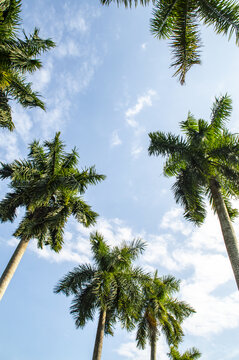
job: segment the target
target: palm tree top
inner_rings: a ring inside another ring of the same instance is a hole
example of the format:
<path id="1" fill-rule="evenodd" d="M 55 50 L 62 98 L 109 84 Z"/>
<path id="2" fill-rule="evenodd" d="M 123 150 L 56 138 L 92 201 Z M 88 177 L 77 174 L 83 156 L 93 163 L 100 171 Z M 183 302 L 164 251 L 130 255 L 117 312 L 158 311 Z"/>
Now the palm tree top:
<path id="1" fill-rule="evenodd" d="M 137 267 L 133 268 L 131 263 L 145 250 L 145 244 L 142 240 L 138 239 L 128 243 L 123 243 L 119 246 L 110 247 L 99 232 L 95 232 L 90 235 L 90 240 L 93 257 L 93 265 L 89 264 L 82 264 L 75 268 L 61 279 L 53 291 L 57 293 L 63 292 L 66 296 L 74 295 L 70 312 L 74 316 L 76 327 L 84 327 L 87 320 L 92 320 L 96 309 L 105 310 L 107 314 L 106 318 L 105 333 L 113 335 L 113 326 L 117 318 L 120 318 L 123 324 L 129 329 L 133 325 L 130 316 L 135 310 L 133 306 L 138 290 L 137 285 L 139 281 L 148 278 L 147 274 L 145 275 L 141 268 Z"/>
<path id="2" fill-rule="evenodd" d="M 39 94 L 32 90 L 32 84 L 26 80 L 26 74 L 34 72 L 42 67 L 41 61 L 38 57 L 44 52 L 47 51 L 55 46 L 54 42 L 50 39 L 41 39 L 39 35 L 39 29 L 35 28 L 32 34 L 28 36 L 23 30 L 23 38 L 19 38 L 21 20 L 19 15 L 21 8 L 21 0 L 11 0 L 2 3 L 2 11 L 0 7 L 0 127 L 8 128 L 11 132 L 14 128 L 14 124 L 11 115 L 11 109 L 9 105 L 9 100 L 15 100 L 20 103 L 23 107 L 39 107 L 45 111 L 45 106 Z"/>
<path id="3" fill-rule="evenodd" d="M 154 132 L 149 134 L 150 140 L 149 155 L 161 155 L 167 158 L 164 167 L 164 172 L 165 176 L 176 176 L 176 181 L 173 186 L 173 191 L 175 196 L 176 202 L 180 203 L 185 209 L 184 216 L 198 225 L 202 223 L 206 215 L 206 206 L 204 202 L 205 193 L 209 198 L 210 202 L 214 208 L 214 204 L 210 190 L 210 182 L 214 181 L 221 191 L 229 214 L 232 219 L 237 215 L 237 210 L 232 208 L 229 198 L 235 198 L 239 196 L 239 136 L 228 131 L 225 126 L 231 114 L 232 108 L 231 98 L 227 94 L 216 99 L 211 110 L 211 121 L 209 123 L 202 119 L 196 120 L 190 112 L 186 120 L 180 123 L 181 129 L 185 136 L 174 135 L 170 133 Z"/>
<path id="4" fill-rule="evenodd" d="M 77 167 L 79 157 L 75 148 L 69 154 L 63 150 L 65 146 L 60 139 L 60 132 L 58 132 L 52 141 L 45 141 L 42 146 L 38 141 L 34 141 L 29 147 L 30 149 L 27 160 L 16 160 L 10 164 L 6 163 L 1 163 L 0 174 L 0 179 L 10 179 L 9 186 L 11 190 L 0 203 L 0 218 L 2 222 L 7 221 L 13 221 L 17 214 L 16 212 L 18 207 L 25 207 L 26 213 L 14 234 L 14 236 L 27 239 L 34 237 L 38 239 L 38 246 L 41 247 L 45 244 L 50 245 L 53 250 L 58 251 L 61 249 L 63 241 L 63 228 L 69 216 L 72 215 L 85 226 L 89 226 L 95 223 L 97 214 L 91 210 L 91 207 L 85 203 L 82 196 L 89 185 L 94 185 L 104 179 L 104 175 L 97 174 L 94 167 L 87 168 L 80 171 Z"/>
<path id="5" fill-rule="evenodd" d="M 199 350 L 194 347 L 186 351 L 182 354 L 173 346 L 171 346 L 170 349 L 170 353 L 168 353 L 170 360 L 196 360 L 200 358 L 201 356 L 201 352 L 200 354 Z"/>
<path id="6" fill-rule="evenodd" d="M 156 0 L 100 0 L 101 4 L 104 5 L 110 5 L 110 3 L 115 2 L 118 6 L 122 4 L 127 8 L 128 7 L 130 7 L 131 8 L 134 3 L 135 7 L 139 4 L 143 6 L 145 6 L 151 3 L 155 3 Z"/>

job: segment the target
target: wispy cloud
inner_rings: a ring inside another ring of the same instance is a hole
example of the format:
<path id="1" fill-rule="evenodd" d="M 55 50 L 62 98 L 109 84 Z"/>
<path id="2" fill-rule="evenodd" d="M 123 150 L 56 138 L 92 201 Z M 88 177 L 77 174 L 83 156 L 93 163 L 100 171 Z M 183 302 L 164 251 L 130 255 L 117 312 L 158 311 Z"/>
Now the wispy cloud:
<path id="1" fill-rule="evenodd" d="M 124 342 L 119 348 L 115 350 L 119 355 L 125 358 L 130 359 L 144 360 L 150 358 L 150 348 L 148 344 L 144 350 L 138 348 L 137 349 L 135 340 L 136 334 L 134 331 L 133 333 L 127 336 L 129 340 L 128 342 Z M 160 359 L 163 360 L 168 360 L 168 356 L 165 354 L 168 352 L 168 348 L 162 336 L 158 339 L 157 345 L 157 349 L 158 355 L 160 352 Z"/>
<path id="2" fill-rule="evenodd" d="M 125 113 L 126 119 L 127 122 L 130 126 L 135 127 L 137 126 L 137 122 L 135 120 L 136 115 L 137 115 L 142 111 L 144 107 L 148 106 L 152 106 L 152 97 L 156 95 L 156 93 L 154 90 L 150 89 L 143 96 L 139 96 L 135 105 L 127 109 Z"/>
<path id="3" fill-rule="evenodd" d="M 131 156 L 136 159 L 139 157 L 143 150 L 143 147 L 141 143 L 142 137 L 145 133 L 145 128 L 139 122 L 136 118 L 143 110 L 145 107 L 149 107 L 152 106 L 152 100 L 156 93 L 154 90 L 150 89 L 143 95 L 138 97 L 136 103 L 125 111 L 125 116 L 126 122 L 133 130 L 133 139 L 131 147 Z"/>
<path id="4" fill-rule="evenodd" d="M 141 153 L 142 153 L 143 149 L 143 148 L 142 146 L 134 145 L 133 145 L 131 150 L 131 154 L 134 158 L 138 158 Z"/>
<path id="5" fill-rule="evenodd" d="M 141 49 L 144 50 L 146 50 L 147 44 L 148 43 L 142 43 L 141 45 Z"/>
<path id="6" fill-rule="evenodd" d="M 122 140 L 120 138 L 117 130 L 115 130 L 111 135 L 110 143 L 111 147 L 114 147 L 122 144 Z"/>

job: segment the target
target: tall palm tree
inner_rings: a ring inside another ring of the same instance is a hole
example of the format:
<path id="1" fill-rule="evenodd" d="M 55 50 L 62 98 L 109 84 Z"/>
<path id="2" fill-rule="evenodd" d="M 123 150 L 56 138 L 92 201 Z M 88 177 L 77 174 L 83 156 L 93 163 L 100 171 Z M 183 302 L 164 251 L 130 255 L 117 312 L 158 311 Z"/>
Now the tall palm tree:
<path id="1" fill-rule="evenodd" d="M 176 181 L 172 188 L 175 196 L 176 202 L 183 206 L 185 218 L 197 225 L 202 224 L 206 216 L 205 196 L 207 197 L 212 207 L 218 216 L 227 251 L 239 290 L 239 245 L 234 232 L 231 221 L 238 214 L 237 210 L 232 208 L 230 201 L 231 198 L 237 198 L 239 194 L 239 138 L 237 134 L 231 134 L 226 128 L 224 123 L 228 120 L 232 110 L 231 100 L 229 96 L 225 95 L 215 99 L 212 109 L 210 124 L 201 119 L 196 120 L 190 112 L 186 121 L 181 122 L 181 128 L 186 136 L 185 138 L 168 133 L 156 132 L 149 134 L 150 140 L 149 155 L 161 155 L 166 156 L 166 161 L 164 167 L 164 172 L 165 176 L 176 176 Z"/>
<path id="2" fill-rule="evenodd" d="M 40 69 L 42 65 L 41 61 L 37 58 L 40 54 L 55 46 L 54 42 L 50 39 L 43 40 L 39 36 L 39 30 L 35 28 L 32 34 L 27 36 L 23 30 L 23 39 L 18 36 L 21 21 L 19 15 L 21 8 L 21 0 L 12 0 L 10 1 L 5 1 L 0 8 L 0 127 L 8 128 L 11 132 L 14 128 L 14 124 L 12 120 L 11 111 L 9 104 L 9 100 L 15 100 L 20 103 L 23 107 L 38 107 L 45 109 L 44 104 L 40 98 L 38 93 L 33 91 L 30 83 L 26 81 L 25 74 L 32 73 L 38 69 Z"/>
<path id="3" fill-rule="evenodd" d="M 126 8 L 129 7 L 131 7 L 134 2 L 135 6 L 137 6 L 139 2 L 141 4 L 139 5 L 145 6 L 151 3 L 155 3 L 156 0 L 100 0 L 101 4 L 104 5 L 110 5 L 111 2 L 115 2 L 118 4 L 116 5 L 124 4 Z"/>
<path id="4" fill-rule="evenodd" d="M 170 352 L 169 355 L 168 353 L 170 360 L 196 360 L 200 358 L 201 356 L 201 354 L 198 349 L 194 348 L 188 350 L 182 354 L 180 354 L 178 350 L 175 347 L 171 346 L 170 348 Z"/>
<path id="5" fill-rule="evenodd" d="M 70 311 L 75 320 L 76 327 L 84 327 L 88 320 L 93 320 L 95 311 L 98 310 L 99 314 L 98 324 L 92 360 L 100 360 L 102 351 L 104 333 L 113 335 L 113 327 L 118 317 L 128 329 L 132 327 L 133 323 L 131 319 L 135 314 L 135 302 L 139 293 L 138 285 L 141 280 L 145 280 L 147 277 L 139 267 L 133 268 L 132 263 L 145 248 L 145 244 L 140 240 L 135 240 L 129 244 L 123 243 L 120 247 L 115 246 L 111 249 L 104 239 L 99 233 L 96 232 L 90 235 L 91 248 L 93 255 L 94 264 L 84 264 L 80 265 L 67 274 L 58 284 L 55 289 L 56 293 L 62 292 L 66 295 L 74 295 Z"/>
<path id="6" fill-rule="evenodd" d="M 172 344 L 177 345 L 182 340 L 183 332 L 181 325 L 182 321 L 192 313 L 195 312 L 188 304 L 173 297 L 174 293 L 179 291 L 179 282 L 174 277 L 170 276 L 159 278 L 156 271 L 153 279 L 143 286 L 143 294 L 138 312 L 139 313 L 138 326 L 136 337 L 138 347 L 144 349 L 148 339 L 151 349 L 151 360 L 156 360 L 156 345 L 160 332 L 164 335 L 168 344 Z"/>
<path id="7" fill-rule="evenodd" d="M 49 245 L 51 249 L 56 252 L 60 251 L 64 242 L 63 237 L 64 231 L 64 227 L 70 215 L 72 215 L 81 223 L 85 226 L 89 226 L 95 223 L 97 214 L 91 210 L 90 206 L 86 204 L 82 197 L 88 186 L 95 184 L 104 179 L 104 176 L 96 173 L 94 167 L 79 171 L 77 167 L 78 163 L 78 154 L 75 148 L 69 153 L 64 152 L 64 145 L 60 139 L 60 133 L 57 133 L 52 141 L 45 141 L 42 147 L 36 140 L 30 146 L 30 151 L 27 160 L 17 160 L 10 164 L 1 164 L 0 173 L 0 179 L 11 179 L 10 186 L 11 190 L 0 203 L 0 219 L 2 222 L 15 220 L 16 212 L 19 207 L 25 207 L 26 211 L 19 225 L 13 235 L 21 240 L 19 243 L 0 280 L 0 299 L 1 299 L 25 251 L 30 239 L 35 238 L 38 242 L 38 247 L 41 248 L 45 245 Z"/>
<path id="8" fill-rule="evenodd" d="M 177 69 L 173 76 L 178 76 L 181 84 L 185 83 L 186 74 L 194 64 L 201 64 L 200 53 L 202 45 L 200 35 L 200 23 L 207 25 L 212 25 L 216 33 L 228 35 L 229 39 L 235 33 L 237 45 L 239 42 L 239 7 L 237 2 L 233 0 L 157 0 L 153 1 L 147 0 L 143 0 L 139 2 L 144 6 L 152 2 L 154 5 L 152 18 L 150 21 L 150 26 L 152 34 L 159 39 L 170 39 L 170 45 L 172 49 L 173 61 L 171 66 Z M 119 5 L 122 3 L 125 7 L 132 6 L 132 3 L 138 4 L 138 0 L 114 0 Z M 102 5 L 109 5 L 113 0 L 105 0 L 101 0 Z"/>

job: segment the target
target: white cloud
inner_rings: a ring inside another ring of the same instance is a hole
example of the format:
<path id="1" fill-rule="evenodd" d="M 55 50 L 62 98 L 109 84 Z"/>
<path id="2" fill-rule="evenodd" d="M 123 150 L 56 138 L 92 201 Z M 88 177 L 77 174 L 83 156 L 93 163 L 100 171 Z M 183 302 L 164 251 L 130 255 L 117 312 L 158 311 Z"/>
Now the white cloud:
<path id="1" fill-rule="evenodd" d="M 131 149 L 131 156 L 135 158 L 139 157 L 143 150 L 143 146 L 141 146 L 141 139 L 145 134 L 145 128 L 138 123 L 135 118 L 146 106 L 152 106 L 152 99 L 156 94 L 155 90 L 150 89 L 142 96 L 138 96 L 136 104 L 131 107 L 128 108 L 125 112 L 125 116 L 127 124 L 133 129 L 133 139 Z"/>
<path id="2" fill-rule="evenodd" d="M 84 17 L 83 11 L 79 10 L 74 14 L 70 14 L 73 15 L 69 20 L 69 17 L 68 19 L 67 26 L 69 26 L 69 29 L 75 31 L 77 31 L 81 33 L 85 33 L 88 29 L 88 25 Z"/>
<path id="3" fill-rule="evenodd" d="M 43 91 L 50 82 L 51 81 L 53 68 L 52 61 L 50 60 L 49 59 L 47 63 L 44 62 L 43 67 L 39 70 L 35 72 L 31 78 L 31 82 L 32 80 L 34 90 L 41 92 Z"/>
<path id="4" fill-rule="evenodd" d="M 183 212 L 180 208 L 175 207 L 166 213 L 162 218 L 161 225 L 160 223 L 160 228 L 165 229 L 169 229 L 173 231 L 174 232 L 180 232 L 184 235 L 188 235 L 192 232 L 192 227 L 181 220 Z"/>
<path id="5" fill-rule="evenodd" d="M 73 39 L 66 39 L 66 41 L 60 43 L 56 50 L 56 55 L 60 57 L 69 56 L 75 56 L 79 57 L 83 55 L 80 47 L 78 42 Z"/>
<path id="6" fill-rule="evenodd" d="M 141 49 L 144 50 L 146 50 L 147 44 L 148 43 L 142 43 L 141 45 Z"/>
<path id="7" fill-rule="evenodd" d="M 134 158 L 138 158 L 139 156 L 142 152 L 144 150 L 142 146 L 133 145 L 131 150 L 131 154 Z"/>
<path id="8" fill-rule="evenodd" d="M 154 90 L 150 89 L 151 90 L 148 90 L 146 94 L 137 98 L 137 100 L 136 104 L 132 107 L 127 109 L 125 113 L 126 119 L 127 122 L 130 126 L 135 127 L 137 123 L 135 122 L 134 117 L 140 113 L 146 105 L 147 106 L 152 106 L 152 97 L 156 95 L 156 93 Z"/>
<path id="9" fill-rule="evenodd" d="M 136 347 L 135 336 L 136 338 L 136 332 L 131 333 L 133 334 L 128 335 L 129 341 L 127 342 L 122 343 L 119 348 L 115 350 L 119 355 L 125 358 L 130 359 L 145 360 L 150 358 L 150 348 L 148 344 L 147 344 L 145 349 L 143 350 Z M 156 350 L 158 355 L 161 360 L 168 360 L 168 356 L 166 354 L 168 351 L 168 347 L 165 342 L 162 336 L 158 339 L 157 346 L 157 350 Z"/>
<path id="10" fill-rule="evenodd" d="M 122 144 L 122 142 L 120 138 L 117 130 L 115 130 L 111 135 L 110 145 L 113 147 L 117 146 Z"/>
<path id="11" fill-rule="evenodd" d="M 10 162 L 20 157 L 20 150 L 18 146 L 18 142 L 16 133 L 11 133 L 6 130 L 6 132 L 4 131 L 3 130 L 0 134 L 0 143 L 1 145 L 0 150 L 1 160 L 4 161 Z"/>

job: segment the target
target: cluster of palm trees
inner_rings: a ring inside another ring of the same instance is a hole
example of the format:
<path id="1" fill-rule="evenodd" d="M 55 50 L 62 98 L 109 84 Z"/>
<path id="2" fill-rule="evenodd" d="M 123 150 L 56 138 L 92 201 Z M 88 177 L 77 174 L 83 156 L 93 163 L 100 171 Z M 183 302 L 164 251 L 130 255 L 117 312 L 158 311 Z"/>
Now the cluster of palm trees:
<path id="1" fill-rule="evenodd" d="M 133 267 L 132 263 L 145 248 L 145 243 L 140 239 L 132 241 L 130 244 L 124 243 L 119 246 L 110 247 L 100 233 L 91 233 L 90 240 L 94 264 L 82 264 L 75 268 L 63 277 L 55 288 L 56 293 L 63 292 L 66 296 L 73 295 L 70 311 L 75 320 L 76 327 L 84 327 L 87 321 L 93 319 L 96 309 L 99 313 L 98 324 L 92 360 L 100 360 L 102 351 L 104 333 L 113 335 L 114 325 L 118 319 L 127 330 L 137 329 L 136 335 L 137 347 L 144 349 L 148 340 L 151 350 L 150 360 L 156 360 L 156 346 L 158 337 L 162 332 L 168 344 L 172 346 L 170 355 L 173 360 L 185 359 L 178 356 L 177 346 L 182 340 L 184 334 L 181 325 L 184 319 L 194 312 L 193 308 L 186 303 L 174 297 L 174 293 L 179 291 L 179 281 L 172 276 L 158 277 L 157 270 L 152 277 L 139 267 Z M 188 360 L 197 359 L 200 355 L 199 350 L 193 349 L 187 352 L 190 356 Z"/>
<path id="2" fill-rule="evenodd" d="M 133 266 L 133 261 L 144 251 L 145 245 L 141 240 L 135 240 L 129 244 L 125 243 L 111 248 L 100 233 L 95 232 L 90 235 L 93 264 L 81 264 L 63 277 L 56 287 L 55 292 L 73 296 L 72 305 L 70 311 L 75 320 L 76 327 L 84 327 L 87 321 L 93 319 L 97 310 L 99 314 L 98 326 L 92 360 L 101 360 L 104 333 L 113 335 L 114 326 L 118 320 L 129 332 L 136 328 L 137 347 L 144 348 L 148 341 L 151 349 L 151 360 L 156 360 L 156 344 L 161 332 L 170 346 L 169 358 L 173 360 L 191 360 L 200 358 L 199 350 L 192 348 L 181 355 L 177 348 L 183 337 L 182 321 L 195 311 L 186 303 L 173 297 L 179 290 L 179 281 L 172 276 L 158 276 L 157 271 L 152 275 L 144 272 L 142 268 Z M 0 280 L 0 299 L 1 299 L 31 239 L 36 239 L 39 248 L 49 246 L 54 252 L 59 252 L 64 244 L 64 228 L 71 214 L 79 222 L 87 227 L 96 223 L 97 214 L 84 200 L 83 196 L 89 185 L 95 185 L 106 177 L 97 173 L 94 166 L 78 171 L 78 154 L 75 148 L 69 153 L 65 152 L 59 131 L 52 140 L 41 143 L 36 141 L 30 144 L 28 157 L 24 160 L 16 160 L 11 163 L 1 163 L 0 172 L 0 179 L 9 179 L 10 190 L 0 202 L 0 220 L 13 222 L 16 217 L 18 208 L 24 207 L 25 213 L 13 235 L 19 239 L 19 243 Z M 237 214 L 237 210 L 233 208 L 230 199 L 239 197 L 239 137 L 229 132 L 225 126 L 232 112 L 231 99 L 227 94 L 216 99 L 212 108 L 210 124 L 201 119 L 196 120 L 190 112 L 187 119 L 180 124 L 185 137 L 159 132 L 150 133 L 149 155 L 166 156 L 164 171 L 165 176 L 175 176 L 176 180 L 173 189 L 176 201 L 183 206 L 185 218 L 198 226 L 204 221 L 206 214 L 205 198 L 207 197 L 218 216 L 227 250 L 238 288 L 239 288 L 239 246 L 231 222 Z M 207 25 L 213 25 L 216 32 L 236 36 L 237 44 L 239 37 L 239 5 L 230 0 L 115 0 L 118 5 L 122 3 L 127 7 L 139 3 L 144 6 L 152 2 L 154 8 L 150 26 L 153 34 L 159 39 L 164 38 L 170 39 L 174 61 L 171 66 L 175 67 L 181 84 L 185 82 L 186 72 L 195 64 L 200 64 L 199 50 L 201 45 L 199 30 L 199 21 Z M 26 81 L 25 74 L 34 72 L 42 66 L 39 55 L 55 46 L 51 39 L 40 39 L 39 30 L 35 29 L 32 34 L 19 37 L 21 0 L 1 0 L 0 5 L 0 127 L 13 131 L 14 124 L 11 114 L 10 101 L 15 100 L 25 107 L 39 107 L 44 109 L 44 105 L 37 93 L 32 90 L 31 84 Z M 114 0 L 100 0 L 103 5 L 110 5 Z"/>

